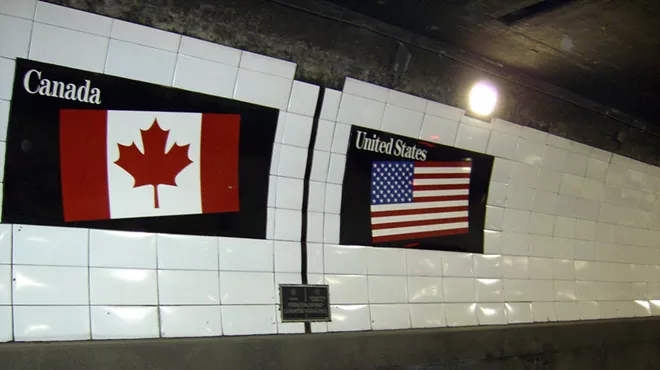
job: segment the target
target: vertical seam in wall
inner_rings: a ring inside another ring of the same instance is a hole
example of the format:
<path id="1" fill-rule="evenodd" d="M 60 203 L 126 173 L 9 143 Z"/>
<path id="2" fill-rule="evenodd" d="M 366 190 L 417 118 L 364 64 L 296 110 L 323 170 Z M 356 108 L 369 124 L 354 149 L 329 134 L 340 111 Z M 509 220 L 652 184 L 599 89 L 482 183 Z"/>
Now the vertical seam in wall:
<path id="1" fill-rule="evenodd" d="M 87 252 L 88 256 L 87 260 L 88 278 L 88 302 L 89 324 L 89 339 L 91 340 L 93 339 L 92 326 L 92 309 L 91 292 L 92 288 L 91 283 L 91 229 L 87 229 Z"/>
<path id="2" fill-rule="evenodd" d="M 310 139 L 308 147 L 307 158 L 303 186 L 303 192 L 301 230 L 301 281 L 303 285 L 308 283 L 307 271 L 308 267 L 307 254 L 307 239 L 308 217 L 309 198 L 310 186 L 310 180 L 313 162 L 313 157 L 320 116 L 322 108 L 325 89 L 320 86 L 310 134 Z M 311 333 L 311 324 L 305 321 L 305 333 Z"/>

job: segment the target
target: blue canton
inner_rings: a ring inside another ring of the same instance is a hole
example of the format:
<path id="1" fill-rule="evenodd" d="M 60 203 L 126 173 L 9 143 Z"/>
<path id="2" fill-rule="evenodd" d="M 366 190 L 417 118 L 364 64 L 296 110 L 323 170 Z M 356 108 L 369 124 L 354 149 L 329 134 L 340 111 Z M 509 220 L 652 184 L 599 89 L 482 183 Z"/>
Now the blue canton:
<path id="1" fill-rule="evenodd" d="M 409 203 L 413 201 L 413 186 L 414 162 L 392 161 L 375 161 L 372 163 L 371 184 L 371 205 Z"/>

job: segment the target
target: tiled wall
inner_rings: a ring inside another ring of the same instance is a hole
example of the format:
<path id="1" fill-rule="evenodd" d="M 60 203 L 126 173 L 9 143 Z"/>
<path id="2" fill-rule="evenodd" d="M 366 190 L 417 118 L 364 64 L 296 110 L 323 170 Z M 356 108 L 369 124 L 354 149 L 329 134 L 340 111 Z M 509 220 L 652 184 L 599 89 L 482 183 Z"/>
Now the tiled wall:
<path id="1" fill-rule="evenodd" d="M 332 322 L 311 325 L 314 332 L 502 324 L 660 315 L 660 202 L 656 203 L 660 169 L 558 137 L 497 119 L 485 123 L 463 115 L 465 111 L 348 78 L 342 92 L 326 88 L 316 138 L 310 138 L 319 87 L 293 80 L 296 64 L 33 0 L 0 0 L 0 159 L 4 163 L 4 146 L 15 57 L 20 57 L 186 89 L 281 109 L 269 181 L 268 240 L 256 240 L 136 233 L 22 225 L 0 225 L 0 341 L 65 340 L 296 333 L 303 332 L 303 324 L 279 323 L 277 284 L 301 282 L 301 236 L 304 177 L 309 145 L 313 142 L 313 162 L 309 185 L 307 245 L 309 282 L 330 284 Z M 342 183 L 351 124 L 370 127 L 496 156 L 489 192 L 484 255 L 338 245 Z"/>

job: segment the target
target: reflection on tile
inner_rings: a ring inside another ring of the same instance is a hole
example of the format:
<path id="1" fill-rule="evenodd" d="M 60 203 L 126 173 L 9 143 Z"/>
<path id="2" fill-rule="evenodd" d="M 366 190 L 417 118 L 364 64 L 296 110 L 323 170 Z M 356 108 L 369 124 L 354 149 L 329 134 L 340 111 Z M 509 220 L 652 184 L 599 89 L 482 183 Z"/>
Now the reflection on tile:
<path id="1" fill-rule="evenodd" d="M 533 320 L 532 312 L 531 303 L 505 303 L 506 312 L 508 324 L 532 322 Z"/>
<path id="2" fill-rule="evenodd" d="M 367 275 L 367 248 L 359 246 L 347 246 L 326 244 L 324 247 L 324 253 L 325 273 L 330 274 L 350 274 Z"/>
<path id="3" fill-rule="evenodd" d="M 418 304 L 410 304 L 410 312 L 412 327 L 415 328 L 425 328 L 442 327 L 447 326 L 444 304 L 420 303 Z"/>
<path id="4" fill-rule="evenodd" d="M 155 270 L 116 269 L 101 268 L 90 268 L 90 304 L 95 305 L 158 305 L 157 275 Z"/>
<path id="5" fill-rule="evenodd" d="M 421 250 L 406 250 L 407 275 L 426 276 L 442 276 L 443 269 L 442 260 L 442 255 L 439 251 Z"/>
<path id="6" fill-rule="evenodd" d="M 13 314 L 14 320 L 14 337 L 16 341 L 52 341 L 75 340 L 90 340 L 90 325 L 89 306 L 14 306 Z M 7 310 L 12 309 L 8 306 Z M 11 329 L 11 321 L 9 326 Z"/>
<path id="7" fill-rule="evenodd" d="M 478 325 L 476 310 L 477 310 L 477 303 L 445 303 L 445 310 L 447 318 L 447 325 L 451 327 L 454 326 L 471 326 Z"/>
<path id="8" fill-rule="evenodd" d="M 26 225 L 14 225 L 13 230 L 13 243 L 14 247 L 13 256 L 15 264 L 46 265 L 75 266 L 86 266 L 88 262 L 87 239 L 88 241 L 88 230 L 79 228 L 50 227 Z"/>
<path id="9" fill-rule="evenodd" d="M 332 304 L 364 304 L 369 302 L 368 297 L 368 285 L 367 276 L 361 275 L 325 275 L 325 283 L 329 285 L 329 288 L 332 293 L 330 298 Z"/>
<path id="10" fill-rule="evenodd" d="M 407 278 L 404 276 L 368 276 L 369 303 L 404 303 L 408 302 L 407 283 Z"/>
<path id="11" fill-rule="evenodd" d="M 477 302 L 504 302 L 504 288 L 503 283 L 501 279 L 476 279 L 475 284 L 476 296 Z"/>
<path id="12" fill-rule="evenodd" d="M 347 331 L 363 331 L 371 329 L 371 323 L 369 305 L 331 305 L 331 313 L 332 321 L 327 323 L 328 331 L 330 332 Z"/>
<path id="13" fill-rule="evenodd" d="M 17 305 L 89 305 L 88 279 L 88 268 L 82 267 L 58 267 L 36 266 L 21 266 L 15 265 L 13 268 L 13 302 Z"/>
<path id="14" fill-rule="evenodd" d="M 507 323 L 505 311 L 505 307 L 503 303 L 479 303 L 477 309 L 477 316 L 479 325 L 503 325 Z"/>
<path id="15" fill-rule="evenodd" d="M 409 276 L 407 280 L 408 286 L 408 290 L 409 302 L 414 303 L 443 302 L 443 282 L 441 277 L 419 277 Z"/>

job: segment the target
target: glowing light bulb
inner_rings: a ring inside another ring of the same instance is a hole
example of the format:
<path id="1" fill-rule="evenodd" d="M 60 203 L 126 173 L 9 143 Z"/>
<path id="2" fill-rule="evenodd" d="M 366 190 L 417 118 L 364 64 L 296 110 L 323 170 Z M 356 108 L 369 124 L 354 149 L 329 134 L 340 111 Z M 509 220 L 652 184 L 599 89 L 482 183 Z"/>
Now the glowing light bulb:
<path id="1" fill-rule="evenodd" d="M 497 102 L 498 95 L 497 90 L 493 85 L 485 82 L 477 82 L 472 88 L 469 94 L 469 106 L 471 111 L 478 115 L 485 116 L 490 115 L 493 111 Z"/>

